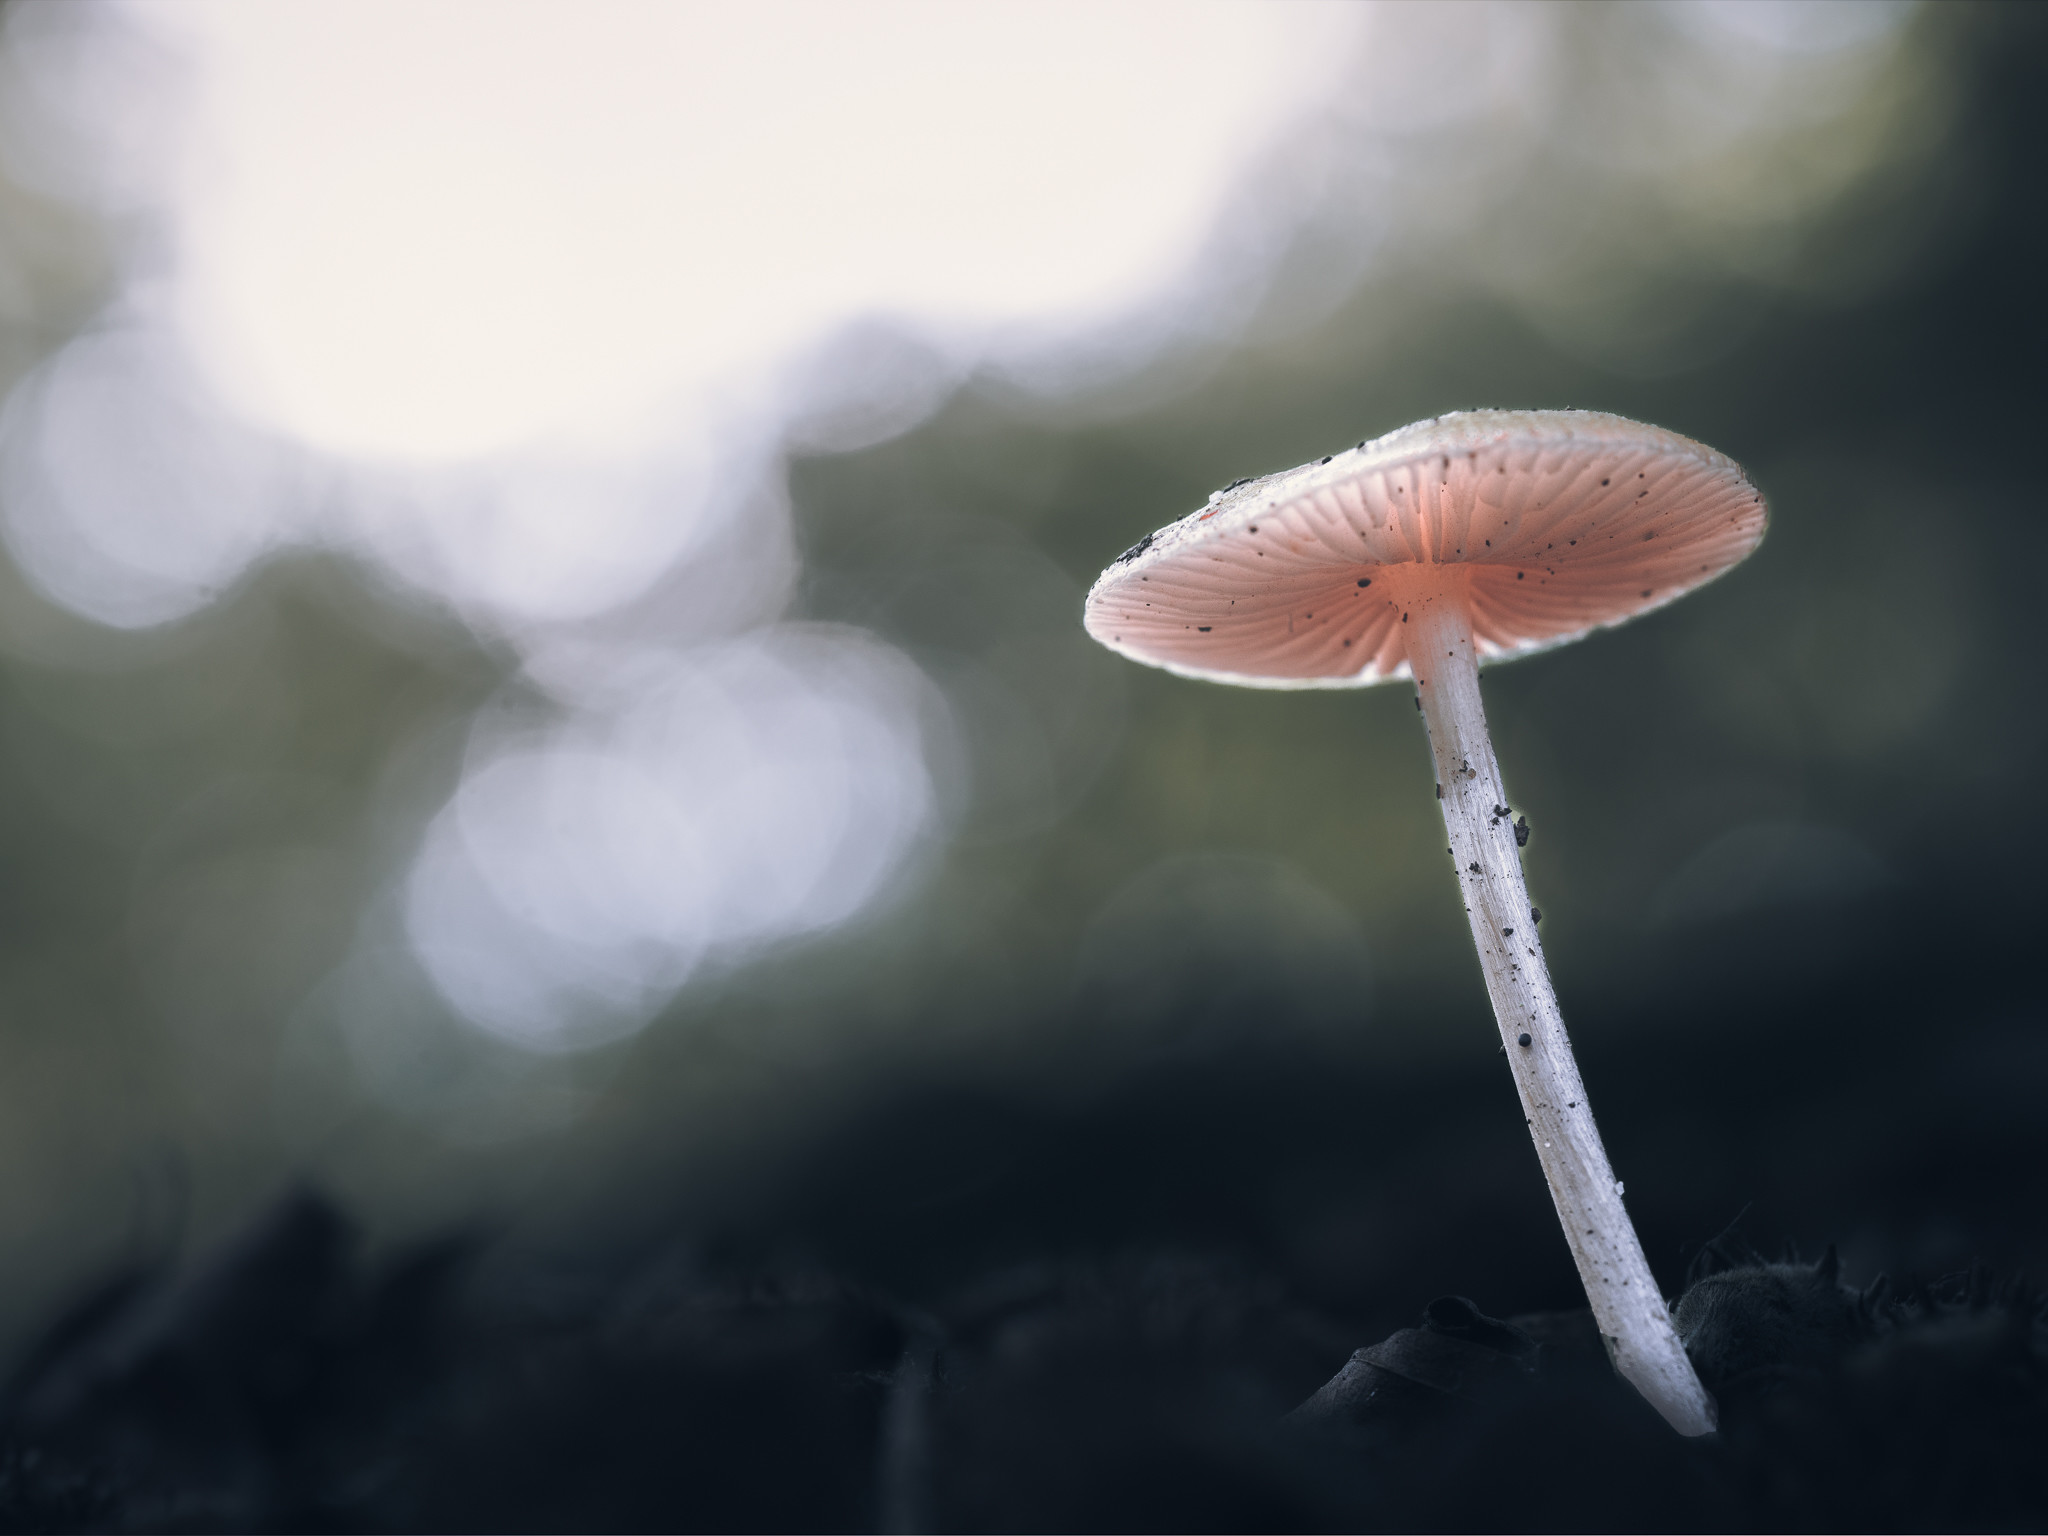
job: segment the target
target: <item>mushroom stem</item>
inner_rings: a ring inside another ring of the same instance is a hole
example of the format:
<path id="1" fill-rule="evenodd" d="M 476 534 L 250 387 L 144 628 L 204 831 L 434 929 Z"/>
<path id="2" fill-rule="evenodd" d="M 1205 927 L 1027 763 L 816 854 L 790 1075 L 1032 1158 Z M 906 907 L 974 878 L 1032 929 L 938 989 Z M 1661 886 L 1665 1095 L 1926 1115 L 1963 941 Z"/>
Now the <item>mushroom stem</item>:
<path id="1" fill-rule="evenodd" d="M 1481 705 L 1469 599 L 1456 579 L 1410 603 L 1408 653 L 1430 739 L 1449 842 L 1476 947 L 1533 1142 L 1599 1328 L 1616 1369 L 1683 1435 L 1702 1435 L 1716 1428 L 1715 1407 L 1682 1347 L 1624 1204 L 1593 1118 L 1541 951 L 1508 806 Z"/>

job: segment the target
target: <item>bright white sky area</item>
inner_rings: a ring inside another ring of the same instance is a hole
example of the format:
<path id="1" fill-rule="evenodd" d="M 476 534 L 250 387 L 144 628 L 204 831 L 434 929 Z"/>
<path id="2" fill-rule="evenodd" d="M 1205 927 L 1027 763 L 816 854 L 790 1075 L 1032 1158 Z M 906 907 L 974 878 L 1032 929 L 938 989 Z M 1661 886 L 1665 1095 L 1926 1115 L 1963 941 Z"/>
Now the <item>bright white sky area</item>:
<path id="1" fill-rule="evenodd" d="M 301 539 L 357 549 L 520 649 L 555 713 L 485 712 L 462 788 L 434 822 L 396 900 L 417 963 L 452 1010 L 495 1037 L 546 1052 L 618 1038 L 648 1020 L 700 964 L 843 923 L 885 890 L 937 829 L 925 735 L 944 708 L 916 669 L 868 635 L 778 622 L 795 569 L 777 447 L 791 433 L 843 447 L 911 426 L 969 368 L 1007 347 L 1056 348 L 1185 284 L 1245 170 L 1336 87 L 1362 14 L 1346 6 L 1219 3 L 591 3 L 181 0 L 12 19 L 9 54 L 51 108 L 35 137 L 8 139 L 17 172 L 149 225 L 117 311 L 23 384 L 7 407 L 0 478 L 15 559 L 56 600 L 114 626 L 161 625 L 211 601 L 270 547 Z M 617 611 L 693 559 L 716 572 L 689 610 L 620 625 Z"/>
<path id="2" fill-rule="evenodd" d="M 677 411 L 755 384 L 763 370 L 858 316 L 887 314 L 969 344 L 995 326 L 1089 323 L 1144 299 L 1190 263 L 1235 176 L 1291 116 L 1318 105 L 1343 64 L 1348 18 L 1333 7 L 1238 4 L 658 3 L 179 3 L 155 19 L 187 33 L 201 61 L 197 140 L 180 194 L 180 313 L 233 398 L 259 417 L 336 451 L 441 459 L 558 440 L 661 439 Z"/>
<path id="3" fill-rule="evenodd" d="M 1428 163 L 1416 133 L 1484 118 L 1504 145 L 1531 141 L 1562 90 L 1549 11 L 1292 3 L 904 3 L 459 0 L 139 0 L 9 9 L 0 66 L 12 73 L 0 152 L 15 178 L 99 210 L 125 232 L 126 275 L 107 315 L 18 386 L 0 418 L 0 525 L 16 563 L 56 603 L 130 630 L 171 623 L 212 602 L 268 551 L 296 542 L 346 548 L 514 647 L 554 712 L 488 709 L 474 726 L 465 778 L 390 900 L 424 980 L 470 1026 L 529 1050 L 561 1052 L 632 1033 L 699 968 L 841 924 L 890 890 L 940 831 L 930 732 L 946 710 L 930 680 L 872 636 L 783 620 L 797 566 L 780 472 L 787 444 L 851 447 L 909 428 L 973 368 L 1091 347 L 1112 331 L 1154 348 L 1213 322 L 1217 224 L 1256 179 L 1271 238 L 1230 242 L 1238 261 L 1267 259 L 1351 161 L 1388 184 L 1478 186 L 1470 155 Z M 1745 125 L 1822 110 L 1819 64 L 1897 29 L 1897 6 L 1729 4 L 1685 13 L 1702 37 L 1664 128 L 1682 159 L 1743 80 Z M 690 571 L 689 602 L 634 603 Z M 1300 187 L 1266 176 L 1287 144 Z"/>

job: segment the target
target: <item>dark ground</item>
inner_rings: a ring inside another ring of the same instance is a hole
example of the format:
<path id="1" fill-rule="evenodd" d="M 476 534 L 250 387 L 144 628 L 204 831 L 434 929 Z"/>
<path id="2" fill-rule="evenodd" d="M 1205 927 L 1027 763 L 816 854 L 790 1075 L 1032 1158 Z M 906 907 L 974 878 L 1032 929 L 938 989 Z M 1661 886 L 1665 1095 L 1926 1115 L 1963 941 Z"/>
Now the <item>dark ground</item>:
<path id="1" fill-rule="evenodd" d="M 52 1330 L 11 1384 L 0 1464 L 0 1520 L 20 1529 L 1414 1529 L 2027 1530 L 2048 1524 L 2048 1322 L 2014 1267 L 2040 1247 L 2048 1058 L 2017 999 L 1972 993 L 1972 937 L 1939 913 L 1877 906 L 1777 935 L 1789 952 L 1837 955 L 1824 993 L 1779 992 L 1839 1048 L 1772 1053 L 1778 1011 L 1744 1017 L 1730 979 L 1672 1003 L 1702 1050 L 1676 1063 L 1653 1043 L 1605 1055 L 1597 1072 L 1632 1182 L 1659 1194 L 1644 1234 L 1678 1313 L 1724 1412 L 1721 1436 L 1681 1442 L 1610 1371 L 1591 1334 L 1498 1058 L 1390 1093 L 1278 1049 L 1158 1063 L 1055 1111 L 933 1084 L 861 1110 L 652 1241 L 554 1263 L 505 1259 L 484 1232 L 369 1261 L 341 1211 L 310 1190 L 291 1195 L 229 1248 L 182 1267 L 145 1254 Z M 1769 1208 L 1834 1211 L 1839 1230 L 1804 1234 L 1808 1262 L 1762 1265 L 1739 1232 L 1777 1239 L 1766 1216 L 1667 1230 L 1728 1176 L 1765 1193 Z M 1992 1262 L 1946 1275 L 1836 1271 L 1828 1240 L 1858 1230 L 1864 1251 L 1973 1245 Z M 1342 1250 L 1349 1220 L 1383 1244 L 1368 1293 L 1338 1294 L 1318 1277 L 1361 1270 Z M 1340 1372 L 1348 1403 L 1287 1417 Z M 1382 1376 L 1346 1360 L 1380 1340 Z M 1768 954 L 1763 925 L 1725 935 Z M 1514 1324 L 1479 1324 L 1448 1293 Z"/>
<path id="2" fill-rule="evenodd" d="M 1287 1414 L 1346 1351 L 1343 1328 L 1237 1264 L 1157 1253 L 995 1271 L 926 1312 L 819 1275 L 721 1281 L 658 1259 L 607 1292 L 463 1307 L 450 1297 L 463 1245 L 419 1251 L 368 1276 L 350 1263 L 347 1224 L 319 1197 L 301 1193 L 184 1283 L 128 1274 L 61 1326 L 16 1383 L 0 1476 L 0 1517 L 16 1529 L 562 1530 L 2040 1529 L 2048 1504 L 2048 1319 L 2039 1297 L 1980 1269 L 1904 1294 L 1840 1284 L 1836 1259 L 1768 1264 L 1728 1237 L 1702 1254 L 1677 1319 L 1722 1408 L 1721 1434 L 1684 1442 L 1613 1376 L 1583 1310 L 1490 1319 L 1463 1298 L 1443 1298 Z"/>

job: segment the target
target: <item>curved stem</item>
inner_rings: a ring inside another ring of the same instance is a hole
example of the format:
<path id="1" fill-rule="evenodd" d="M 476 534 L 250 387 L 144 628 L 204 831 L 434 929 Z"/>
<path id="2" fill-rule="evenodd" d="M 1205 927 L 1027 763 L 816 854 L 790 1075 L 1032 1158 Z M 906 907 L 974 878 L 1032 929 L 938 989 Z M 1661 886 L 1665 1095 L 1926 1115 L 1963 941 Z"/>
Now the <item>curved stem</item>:
<path id="1" fill-rule="evenodd" d="M 1478 955 L 1538 1156 L 1596 1320 L 1616 1368 L 1682 1435 L 1701 1435 L 1715 1428 L 1715 1408 L 1680 1344 L 1629 1217 L 1592 1116 L 1537 937 L 1508 806 L 1481 705 L 1469 605 L 1463 589 L 1447 583 L 1447 590 L 1418 595 L 1408 606 L 1408 651 L 1429 733 L 1449 842 Z"/>

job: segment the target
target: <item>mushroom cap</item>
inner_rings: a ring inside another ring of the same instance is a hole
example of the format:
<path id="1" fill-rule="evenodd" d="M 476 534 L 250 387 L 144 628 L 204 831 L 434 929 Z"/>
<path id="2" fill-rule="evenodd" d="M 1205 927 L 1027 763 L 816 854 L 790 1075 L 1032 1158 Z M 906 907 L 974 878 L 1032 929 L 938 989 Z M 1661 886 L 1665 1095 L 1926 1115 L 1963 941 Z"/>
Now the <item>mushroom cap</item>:
<path id="1" fill-rule="evenodd" d="M 1138 661 L 1199 679 L 1279 688 L 1364 686 L 1410 675 L 1401 615 L 1406 603 L 1460 589 L 1467 593 L 1478 654 L 1497 660 L 1548 649 L 1662 606 L 1729 569 L 1757 547 L 1767 524 L 1764 500 L 1734 461 L 1688 438 L 1618 416 L 1595 412 L 1479 410 L 1425 420 L 1294 470 L 1239 482 L 1213 495 L 1208 505 L 1143 540 L 1105 571 L 1087 597 L 1083 622 L 1096 640 Z"/>

